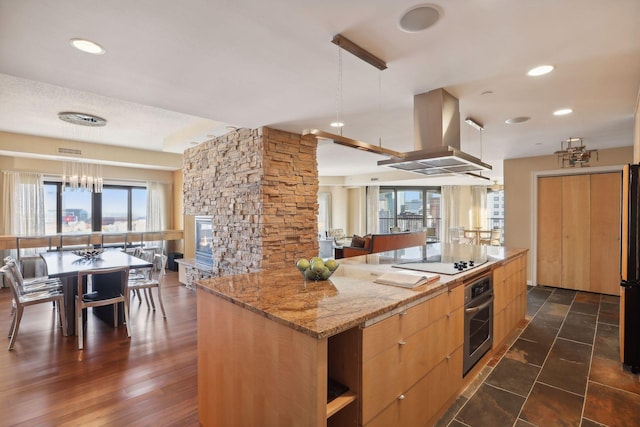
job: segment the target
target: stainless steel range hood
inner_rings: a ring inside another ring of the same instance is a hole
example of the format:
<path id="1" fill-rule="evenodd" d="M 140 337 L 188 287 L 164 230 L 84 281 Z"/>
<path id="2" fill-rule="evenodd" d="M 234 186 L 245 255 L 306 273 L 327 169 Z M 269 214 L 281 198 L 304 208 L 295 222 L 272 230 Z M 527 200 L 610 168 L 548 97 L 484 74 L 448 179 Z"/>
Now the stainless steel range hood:
<path id="1" fill-rule="evenodd" d="M 475 157 L 460 151 L 460 123 L 459 100 L 443 89 L 438 89 L 420 94 L 414 96 L 414 146 L 416 151 L 406 152 L 397 157 L 386 160 L 378 161 L 377 165 L 389 167 L 430 176 L 437 176 L 453 174 L 468 174 L 479 178 L 490 179 L 477 174 L 477 172 L 492 170 L 492 167 Z"/>

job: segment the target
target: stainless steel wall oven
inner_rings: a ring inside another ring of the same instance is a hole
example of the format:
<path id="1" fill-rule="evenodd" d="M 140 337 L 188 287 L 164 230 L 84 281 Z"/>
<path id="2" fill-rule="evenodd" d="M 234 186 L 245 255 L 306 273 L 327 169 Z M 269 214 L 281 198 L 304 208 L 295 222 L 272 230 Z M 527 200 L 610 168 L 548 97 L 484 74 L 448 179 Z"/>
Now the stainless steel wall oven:
<path id="1" fill-rule="evenodd" d="M 464 328 L 464 339 L 463 374 L 466 375 L 469 371 L 492 346 L 493 338 L 493 303 L 494 297 L 493 292 L 491 271 L 470 279 L 465 285 Z"/>

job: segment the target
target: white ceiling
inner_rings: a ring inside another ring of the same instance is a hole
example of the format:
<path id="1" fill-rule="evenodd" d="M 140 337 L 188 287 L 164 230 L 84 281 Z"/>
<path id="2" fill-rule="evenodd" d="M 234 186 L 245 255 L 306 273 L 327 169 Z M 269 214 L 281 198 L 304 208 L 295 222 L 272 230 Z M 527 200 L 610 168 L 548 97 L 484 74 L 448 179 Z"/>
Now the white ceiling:
<path id="1" fill-rule="evenodd" d="M 538 0 L 534 1 L 488 0 L 431 1 L 444 11 L 439 23 L 422 33 L 405 33 L 396 26 L 401 13 L 419 2 L 403 0 L 238 0 L 232 1 L 190 0 L 68 0 L 64 1 L 0 0 L 0 130 L 181 153 L 189 145 L 226 132 L 226 125 L 254 128 L 263 125 L 299 133 L 310 127 L 335 132 L 328 124 L 337 114 L 338 47 L 329 42 L 338 32 L 387 62 L 388 68 L 381 72 L 348 53 L 342 52 L 343 135 L 398 151 L 413 151 L 412 95 L 443 87 L 460 99 L 461 119 L 470 116 L 486 126 L 482 134 L 463 123 L 461 149 L 495 166 L 488 176 L 501 180 L 503 159 L 549 154 L 560 148 L 560 140 L 581 135 L 590 150 L 632 145 L 634 112 L 640 79 L 640 0 Z M 318 150 L 320 176 L 338 176 L 381 172 L 375 163 L 384 158 L 328 143 L 321 143 Z M 79 131 L 56 119 L 59 111 L 78 111 L 105 117 L 109 123 L 98 132 Z M 70 38 L 86 38 L 100 43 L 108 52 L 98 57 L 77 51 L 68 44 Z M 552 74 L 534 78 L 525 76 L 527 70 L 542 63 L 556 66 Z M 530 122 L 509 126 L 503 121 L 514 116 L 531 116 Z M 575 113 L 557 118 L 551 112 L 567 106 Z"/>

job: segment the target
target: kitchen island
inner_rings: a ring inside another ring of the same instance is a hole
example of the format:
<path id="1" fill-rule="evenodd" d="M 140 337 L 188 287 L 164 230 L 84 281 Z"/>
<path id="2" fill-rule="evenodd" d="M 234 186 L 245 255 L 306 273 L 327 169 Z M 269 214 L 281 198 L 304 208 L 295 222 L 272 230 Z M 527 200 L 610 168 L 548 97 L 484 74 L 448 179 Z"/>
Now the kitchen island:
<path id="1" fill-rule="evenodd" d="M 423 425 L 433 423 L 463 387 L 462 358 L 464 284 L 473 276 L 491 274 L 494 282 L 494 349 L 499 346 L 524 316 L 526 305 L 526 250 L 479 246 L 432 244 L 423 246 L 344 259 L 329 281 L 305 282 L 294 266 L 284 271 L 268 271 L 198 281 L 198 398 L 200 422 L 205 426 L 257 425 L 264 426 L 359 426 Z M 430 258 L 434 252 L 449 253 L 462 259 L 484 255 L 487 262 L 467 271 L 452 275 L 443 274 L 434 282 L 411 289 L 374 283 L 375 278 L 404 262 Z"/>

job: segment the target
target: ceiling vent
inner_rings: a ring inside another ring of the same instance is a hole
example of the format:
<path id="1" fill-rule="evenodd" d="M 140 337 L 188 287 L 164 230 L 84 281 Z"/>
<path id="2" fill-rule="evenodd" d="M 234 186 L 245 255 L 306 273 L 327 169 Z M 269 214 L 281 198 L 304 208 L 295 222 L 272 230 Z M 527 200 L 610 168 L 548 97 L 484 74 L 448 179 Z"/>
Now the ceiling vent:
<path id="1" fill-rule="evenodd" d="M 67 154 L 76 155 L 80 156 L 82 153 L 80 149 L 74 149 L 59 147 L 57 150 L 59 154 Z"/>

